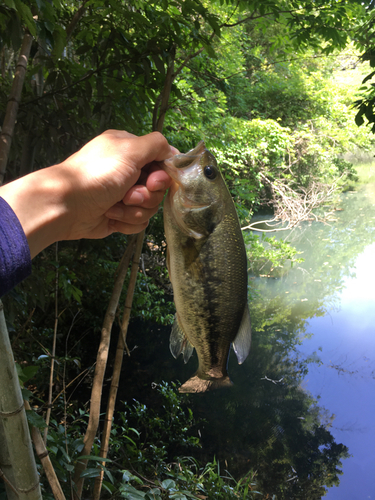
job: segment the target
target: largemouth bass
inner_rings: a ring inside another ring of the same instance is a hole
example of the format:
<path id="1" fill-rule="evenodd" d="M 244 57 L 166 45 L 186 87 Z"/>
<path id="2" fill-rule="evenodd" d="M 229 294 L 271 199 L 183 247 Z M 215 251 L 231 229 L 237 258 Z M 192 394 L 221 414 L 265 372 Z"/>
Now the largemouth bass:
<path id="1" fill-rule="evenodd" d="M 163 162 L 163 168 L 174 180 L 164 201 L 164 226 L 167 243 L 167 264 L 173 289 L 176 314 L 170 337 L 170 350 L 175 359 L 182 353 L 185 364 L 196 348 L 199 364 L 196 374 L 180 387 L 180 392 L 200 392 L 232 385 L 227 370 L 230 346 L 233 345 L 239 364 L 245 360 L 250 350 L 251 336 L 250 318 L 247 301 L 247 259 L 243 238 L 234 204 L 214 157 L 206 148 L 202 141 L 196 148 L 185 154 L 179 154 Z"/>

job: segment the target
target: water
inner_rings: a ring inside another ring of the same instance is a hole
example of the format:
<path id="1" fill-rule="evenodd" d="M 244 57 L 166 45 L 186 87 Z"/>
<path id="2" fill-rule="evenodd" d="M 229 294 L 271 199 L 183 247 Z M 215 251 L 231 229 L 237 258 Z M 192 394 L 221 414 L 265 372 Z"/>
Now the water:
<path id="1" fill-rule="evenodd" d="M 283 297 L 284 307 L 298 307 L 298 302 L 311 303 L 315 306 L 307 312 L 301 344 L 297 350 L 297 356 L 303 359 L 311 358 L 314 362 L 308 364 L 308 370 L 300 385 L 317 400 L 320 407 L 325 407 L 332 420 L 329 430 L 337 443 L 342 443 L 349 448 L 350 457 L 342 461 L 342 473 L 339 485 L 329 489 L 326 498 L 332 500 L 375 499 L 375 493 L 375 313 L 375 186 L 371 184 L 364 187 L 357 193 L 344 195 L 340 207 L 342 211 L 335 213 L 336 221 L 327 226 L 320 223 L 304 226 L 292 232 L 288 238 L 302 252 L 305 262 L 289 272 L 285 277 L 261 286 L 261 290 L 267 290 L 268 300 L 277 296 Z"/>
<path id="2" fill-rule="evenodd" d="M 251 471 L 264 498 L 276 495 L 277 500 L 309 500 L 321 498 L 348 500 L 375 499 L 375 258 L 375 184 L 368 184 L 357 193 L 344 194 L 329 224 L 305 223 L 288 234 L 288 239 L 300 252 L 305 261 L 291 268 L 271 271 L 269 278 L 253 278 L 249 285 L 250 306 L 253 329 L 253 341 L 250 355 L 243 365 L 238 365 L 233 351 L 229 360 L 229 372 L 234 384 L 232 388 L 199 395 L 184 395 L 184 401 L 193 411 L 198 423 L 193 432 L 201 437 L 202 449 L 190 452 L 203 463 L 216 457 L 224 470 L 239 478 Z M 168 343 L 170 327 L 148 327 L 148 331 L 140 333 L 138 326 L 129 333 L 129 345 L 139 345 L 126 364 L 124 383 L 127 399 L 133 397 L 153 405 L 151 382 L 185 381 L 197 370 L 196 356 L 185 366 L 181 358 L 174 360 L 169 352 Z"/>

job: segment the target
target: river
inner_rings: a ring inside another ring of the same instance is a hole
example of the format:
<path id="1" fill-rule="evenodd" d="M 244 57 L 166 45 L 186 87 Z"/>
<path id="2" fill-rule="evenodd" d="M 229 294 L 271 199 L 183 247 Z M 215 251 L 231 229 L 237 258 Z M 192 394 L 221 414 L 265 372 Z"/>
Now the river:
<path id="1" fill-rule="evenodd" d="M 357 191 L 344 194 L 328 224 L 317 222 L 305 222 L 288 234 L 282 233 L 300 252 L 304 262 L 267 272 L 268 277 L 251 277 L 249 285 L 249 299 L 253 330 L 253 339 L 250 355 L 243 365 L 238 365 L 234 353 L 229 354 L 229 372 L 234 385 L 230 389 L 183 397 L 199 422 L 195 431 L 201 438 L 202 450 L 191 452 L 203 463 L 217 457 L 223 470 L 227 468 L 236 478 L 251 472 L 263 497 L 290 500 L 310 500 L 324 497 L 330 500 L 356 500 L 375 499 L 375 280 L 375 184 L 367 184 Z M 186 381 L 197 370 L 196 354 L 185 366 L 181 358 L 174 360 L 168 350 L 169 327 L 148 326 L 143 333 L 137 326 L 130 335 L 129 345 L 139 345 L 128 362 L 125 375 L 127 399 L 134 397 L 146 403 L 152 392 L 151 383 Z"/>
<path id="2" fill-rule="evenodd" d="M 339 485 L 329 489 L 325 498 L 333 500 L 375 499 L 375 491 L 375 285 L 375 184 L 367 184 L 357 192 L 344 194 L 334 216 L 337 220 L 326 225 L 321 223 L 304 224 L 290 233 L 287 238 L 301 253 L 305 261 L 289 271 L 285 276 L 279 279 L 268 279 L 267 285 L 260 285 L 260 293 L 270 301 L 280 296 L 285 309 L 290 308 L 300 311 L 301 307 L 306 307 L 306 319 L 301 336 L 301 343 L 296 350 L 297 359 L 309 360 L 307 371 L 301 382 L 301 387 L 316 399 L 320 407 L 325 409 L 330 420 L 328 427 L 336 442 L 347 446 L 351 456 L 342 461 L 342 473 Z"/>

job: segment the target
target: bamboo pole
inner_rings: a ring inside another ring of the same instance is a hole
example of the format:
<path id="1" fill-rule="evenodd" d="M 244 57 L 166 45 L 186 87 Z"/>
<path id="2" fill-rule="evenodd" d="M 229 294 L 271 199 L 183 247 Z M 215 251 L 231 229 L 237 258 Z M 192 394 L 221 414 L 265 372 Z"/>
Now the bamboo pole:
<path id="1" fill-rule="evenodd" d="M 60 484 L 50 459 L 49 457 L 49 453 L 47 450 L 44 442 L 40 432 L 35 426 L 31 426 L 31 435 L 37 455 L 41 462 L 48 481 L 50 485 L 55 500 L 66 500 Z M 26 410 L 31 410 L 30 406 L 28 401 L 24 401 L 24 403 Z"/>
<path id="2" fill-rule="evenodd" d="M 27 67 L 28 60 L 33 38 L 27 31 L 24 36 L 16 69 L 11 91 L 8 101 L 1 133 L 0 136 L 0 186 L 3 184 L 12 140 L 20 101 Z"/>
<path id="3" fill-rule="evenodd" d="M 13 470 L 5 440 L 5 434 L 2 421 L 0 418 L 0 477 L 4 482 L 7 496 L 7 500 L 18 500 L 18 494 L 16 489 L 14 485 L 14 477 Z"/>
<path id="4" fill-rule="evenodd" d="M 100 344 L 98 350 L 97 358 L 91 395 L 90 410 L 90 415 L 88 424 L 84 439 L 84 446 L 80 456 L 86 456 L 90 454 L 99 423 L 102 388 L 108 356 L 111 332 L 123 285 L 127 272 L 130 260 L 134 247 L 136 238 L 134 234 L 130 240 L 119 267 L 111 298 L 109 302 L 103 323 Z M 87 465 L 87 459 L 82 459 L 77 462 L 74 472 L 74 482 L 75 484 L 74 499 L 79 500 L 82 494 L 84 480 L 81 476 Z"/>
<path id="5" fill-rule="evenodd" d="M 124 308 L 124 311 L 121 325 L 121 329 L 118 340 L 112 377 L 109 396 L 101 441 L 100 457 L 107 458 L 111 430 L 120 376 L 124 351 L 125 347 L 128 353 L 126 338 L 135 288 L 137 277 L 140 257 L 142 249 L 145 231 L 137 235 L 136 248 L 133 257 L 131 272 Z M 105 461 L 103 461 L 100 474 L 95 481 L 93 496 L 93 500 L 99 500 L 101 491 L 104 474 Z"/>
<path id="6" fill-rule="evenodd" d="M 9 461 L 12 467 L 13 477 L 12 484 L 17 491 L 19 500 L 40 500 L 42 499 L 39 483 L 39 476 L 37 470 L 30 437 L 26 415 L 12 351 L 10 343 L 3 310 L 3 306 L 0 300 L 0 384 L 1 388 L 0 395 L 0 419 L 3 425 L 5 441 L 2 446 L 6 447 L 9 455 Z"/>

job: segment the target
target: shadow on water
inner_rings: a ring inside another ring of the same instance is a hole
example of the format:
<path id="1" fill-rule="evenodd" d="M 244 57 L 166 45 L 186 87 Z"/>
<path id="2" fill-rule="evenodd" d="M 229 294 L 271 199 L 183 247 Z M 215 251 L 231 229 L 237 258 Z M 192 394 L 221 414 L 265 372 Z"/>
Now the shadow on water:
<path id="1" fill-rule="evenodd" d="M 249 288 L 250 304 L 253 329 L 253 340 L 251 352 L 245 363 L 239 367 L 232 352 L 229 361 L 229 372 L 234 384 L 230 389 L 198 395 L 180 396 L 193 411 L 198 423 L 194 431 L 201 436 L 202 449 L 193 455 L 203 461 L 213 460 L 214 455 L 234 475 L 239 477 L 251 470 L 256 471 L 259 488 L 264 494 L 277 495 L 277 499 L 308 499 L 321 498 L 329 486 L 338 485 L 343 459 L 349 457 L 350 450 L 343 444 L 335 441 L 331 431 L 333 416 L 305 388 L 304 381 L 311 367 L 320 365 L 319 353 L 304 355 L 299 347 L 310 335 L 308 319 L 325 316 L 328 311 L 340 308 L 340 294 L 347 278 L 355 275 L 354 265 L 358 255 L 375 240 L 375 186 L 363 186 L 360 193 L 345 193 L 331 224 L 307 223 L 289 233 L 288 240 L 299 249 L 306 261 L 283 273 L 276 273 L 270 278 L 252 278 Z M 158 405 L 156 394 L 151 387 L 152 383 L 176 381 L 183 382 L 196 371 L 197 361 L 196 356 L 185 366 L 181 358 L 174 360 L 168 348 L 170 328 L 133 322 L 128 337 L 129 348 L 134 349 L 130 358 L 125 358 L 118 399 L 129 402 L 134 398 L 148 405 Z"/>

